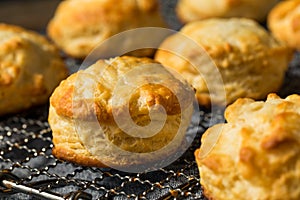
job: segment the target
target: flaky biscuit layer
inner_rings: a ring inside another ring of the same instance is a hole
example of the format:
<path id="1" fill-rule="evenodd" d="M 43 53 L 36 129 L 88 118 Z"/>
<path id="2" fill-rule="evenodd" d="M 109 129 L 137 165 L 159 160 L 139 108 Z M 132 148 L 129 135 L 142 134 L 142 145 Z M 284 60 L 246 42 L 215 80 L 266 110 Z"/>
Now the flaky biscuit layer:
<path id="1" fill-rule="evenodd" d="M 268 26 L 272 33 L 277 39 L 282 41 L 284 42 L 289 46 L 295 49 L 300 50 L 300 1 L 298 0 L 286 0 L 288 1 L 283 1 L 281 2 L 273 8 L 269 14 L 268 19 Z"/>
<path id="2" fill-rule="evenodd" d="M 281 85 L 289 62 L 292 56 L 292 51 L 288 47 L 274 39 L 264 28 L 252 20 L 243 18 L 221 19 L 216 18 L 189 23 L 182 28 L 180 32 L 169 37 L 161 44 L 154 58 L 167 67 L 174 69 L 184 77 L 196 90 L 196 94 L 200 104 L 206 105 L 223 102 L 231 103 L 240 97 L 247 97 L 257 99 L 262 99 L 266 97 L 268 93 L 277 91 Z M 222 95 L 222 90 L 225 90 L 226 95 Z M 222 77 L 218 81 L 218 76 Z"/>
<path id="3" fill-rule="evenodd" d="M 166 159 L 173 153 L 180 149 L 185 142 L 185 133 L 190 121 L 193 110 L 193 103 L 194 94 L 187 83 L 177 79 L 158 63 L 148 58 L 140 58 L 124 56 L 105 60 L 100 60 L 91 66 L 70 76 L 57 87 L 50 100 L 49 123 L 53 132 L 53 141 L 54 145 L 53 154 L 60 159 L 83 165 L 100 167 L 105 165 L 123 167 L 154 162 L 160 159 Z M 152 122 L 157 123 L 163 123 L 161 127 L 156 130 L 157 127 L 147 128 Z M 128 123 L 128 119 L 132 120 L 133 124 Z M 141 127 L 136 131 L 135 126 Z M 151 135 L 154 130 L 155 134 Z"/>
<path id="4" fill-rule="evenodd" d="M 158 4 L 157 0 L 139 0 L 135 1 L 129 0 L 86 0 L 82 1 L 74 0 L 67 0 L 61 2 L 48 26 L 47 30 L 48 34 L 54 42 L 68 54 L 74 57 L 84 58 L 95 48 L 102 42 L 114 35 L 124 31 L 140 27 L 165 27 L 163 20 L 159 13 Z M 146 50 L 138 53 L 143 54 L 153 53 Z M 130 38 L 131 42 L 135 42 L 136 38 Z"/>
<path id="5" fill-rule="evenodd" d="M 209 0 L 211 1 L 203 0 L 179 0 L 177 5 L 176 10 L 178 16 L 182 22 L 187 23 L 193 21 L 201 20 L 209 18 L 220 17 L 224 18 L 237 17 L 244 17 L 249 18 L 263 22 L 271 8 L 279 1 L 277 0 L 263 0 L 265 1 L 257 0 Z"/>
<path id="6" fill-rule="evenodd" d="M 47 102 L 50 95 L 54 89 L 67 75 L 67 70 L 63 61 L 60 57 L 59 53 L 56 47 L 39 34 L 22 28 L 17 26 L 5 24 L 0 24 L 0 115 L 11 113 L 14 113 L 32 106 Z"/>
<path id="7" fill-rule="evenodd" d="M 280 199 L 295 200 L 300 198 L 300 190 L 298 186 L 300 178 L 300 161 L 299 157 L 300 149 L 300 95 L 291 95 L 284 99 L 279 98 L 276 94 L 270 94 L 265 102 L 261 101 L 255 101 L 251 99 L 240 99 L 228 107 L 225 112 L 225 117 L 228 123 L 215 125 L 207 130 L 201 139 L 202 145 L 195 153 L 196 160 L 200 171 L 201 183 L 205 191 L 205 195 L 212 199 L 221 200 L 229 199 L 258 200 L 269 200 Z"/>

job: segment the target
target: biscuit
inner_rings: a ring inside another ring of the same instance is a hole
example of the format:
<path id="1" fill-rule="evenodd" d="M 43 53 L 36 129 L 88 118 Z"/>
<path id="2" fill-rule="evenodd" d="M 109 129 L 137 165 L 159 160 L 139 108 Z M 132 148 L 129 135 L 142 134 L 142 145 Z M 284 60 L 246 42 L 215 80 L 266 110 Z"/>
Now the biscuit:
<path id="1" fill-rule="evenodd" d="M 67 0 L 61 2 L 48 26 L 47 31 L 50 37 L 64 52 L 74 57 L 83 58 L 87 56 L 97 45 L 114 35 L 127 30 L 142 27 L 165 27 L 165 24 L 159 12 L 157 0 L 139 0 L 135 1 L 129 0 L 91 0 L 85 1 L 71 0 Z M 127 44 L 135 42 L 136 38 L 132 38 L 127 41 Z M 149 51 L 139 53 L 149 53 Z"/>
<path id="2" fill-rule="evenodd" d="M 4 115 L 10 113 L 15 113 L 35 105 L 46 103 L 50 95 L 59 82 L 67 76 L 67 70 L 63 61 L 60 57 L 59 53 L 55 46 L 48 41 L 42 36 L 37 33 L 27 30 L 17 26 L 5 24 L 0 24 L 0 115 Z"/>
<path id="3" fill-rule="evenodd" d="M 300 96 L 295 94 L 283 99 L 274 94 L 270 94 L 265 102 L 261 101 L 256 101 L 247 98 L 239 99 L 225 110 L 225 116 L 227 123 L 215 125 L 207 130 L 201 138 L 202 146 L 196 150 L 195 155 L 200 172 L 201 182 L 205 195 L 210 199 L 222 200 L 233 199 L 255 200 L 270 199 L 280 199 L 293 200 L 300 199 L 300 188 L 298 187 L 300 178 L 300 123 Z"/>
<path id="4" fill-rule="evenodd" d="M 277 0 L 263 0 L 265 1 L 257 0 L 209 0 L 211 1 L 203 0 L 179 0 L 176 8 L 176 12 L 180 20 L 184 23 L 210 18 L 220 17 L 224 18 L 237 17 L 241 17 L 250 18 L 258 21 L 263 22 L 271 8 L 279 1 Z"/>
<path id="5" fill-rule="evenodd" d="M 167 158 L 171 153 L 176 151 L 185 141 L 185 132 L 190 120 L 192 112 L 192 101 L 195 95 L 188 84 L 177 79 L 159 64 L 151 59 L 124 56 L 106 60 L 100 60 L 88 68 L 72 75 L 60 84 L 56 89 L 50 99 L 49 123 L 53 132 L 53 138 L 54 148 L 52 152 L 57 158 L 83 165 L 100 167 L 107 166 L 126 167 L 153 162 L 160 158 Z M 146 126 L 153 121 L 165 123 L 155 135 L 147 136 Z M 133 126 L 137 125 L 142 128 L 135 131 L 127 121 L 127 117 L 133 120 Z M 146 157 L 137 158 L 143 153 L 158 152 Z M 133 90 L 127 89 L 135 85 L 139 86 Z M 160 107 L 164 107 L 165 113 Z M 162 150 L 165 146 L 169 147 Z"/>
<path id="6" fill-rule="evenodd" d="M 155 56 L 156 60 L 162 63 L 165 67 L 169 67 L 173 69 L 183 76 L 196 90 L 196 95 L 199 103 L 206 106 L 211 103 L 218 104 L 224 104 L 224 97 L 228 105 L 240 97 L 247 97 L 257 99 L 261 99 L 266 97 L 268 93 L 277 91 L 281 85 L 289 62 L 292 57 L 292 51 L 287 47 L 273 38 L 266 30 L 254 21 L 246 18 L 233 18 L 229 19 L 209 19 L 196 22 L 192 22 L 186 25 L 177 33 L 167 38 L 160 46 Z M 216 75 L 220 75 L 223 81 L 216 81 Z M 195 51 L 202 51 L 204 52 L 196 54 Z M 210 56 L 211 60 L 206 56 Z"/>
<path id="7" fill-rule="evenodd" d="M 300 50 L 300 1 L 298 0 L 286 0 L 288 1 L 283 1 L 281 2 L 272 9 L 268 17 L 268 26 L 274 36 L 275 37 L 279 40 L 283 41 L 284 42 L 289 46 L 295 49 Z"/>

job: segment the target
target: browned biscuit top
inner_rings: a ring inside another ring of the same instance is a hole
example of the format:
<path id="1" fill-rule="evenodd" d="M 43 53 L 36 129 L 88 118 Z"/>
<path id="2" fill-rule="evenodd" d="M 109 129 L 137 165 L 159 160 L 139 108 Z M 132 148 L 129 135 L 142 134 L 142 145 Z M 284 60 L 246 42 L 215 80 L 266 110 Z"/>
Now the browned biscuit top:
<path id="1" fill-rule="evenodd" d="M 300 148 L 300 139 L 299 135 L 300 129 L 300 96 L 295 94 L 283 99 L 274 94 L 270 94 L 265 102 L 245 98 L 239 99 L 225 110 L 225 117 L 228 123 L 215 125 L 207 130 L 201 139 L 202 145 L 195 153 L 196 160 L 200 170 L 201 182 L 207 196 L 216 199 L 256 199 L 281 199 L 282 196 L 285 199 L 292 200 L 300 198 L 300 190 L 297 186 L 300 179 L 300 162 L 299 158 Z"/>
<path id="2" fill-rule="evenodd" d="M 128 75 L 128 78 L 138 79 L 144 83 L 127 93 L 122 94 L 116 101 L 116 114 L 120 114 L 129 107 L 129 112 L 133 118 L 138 117 L 149 112 L 149 108 L 158 105 L 162 105 L 168 115 L 180 114 L 182 109 L 192 100 L 192 94 L 187 93 L 188 87 L 175 78 L 168 72 L 163 67 L 159 67 L 159 71 L 141 74 L 131 73 L 136 68 L 143 68 L 143 66 L 154 64 L 155 66 L 160 65 L 149 58 L 137 58 L 125 56 L 106 61 L 100 60 L 89 68 L 72 75 L 67 79 L 61 83 L 60 87 L 56 89 L 51 98 L 51 104 L 55 109 L 58 114 L 64 116 L 72 118 L 83 118 L 95 114 L 100 121 L 111 120 L 113 116 L 112 109 L 113 104 L 112 100 L 114 93 L 118 93 L 122 92 L 122 88 L 117 88 L 118 80 Z M 94 88 L 94 93 L 91 99 L 81 97 L 79 92 L 84 90 L 87 86 L 87 81 L 95 79 L 96 84 L 89 85 Z M 180 106 L 179 100 L 184 100 Z M 154 83 L 154 80 L 162 83 Z M 135 78 L 135 75 L 140 76 Z M 151 78 L 152 75 L 156 78 Z M 137 79 L 137 84 L 140 84 Z"/>
<path id="3" fill-rule="evenodd" d="M 83 58 L 87 56 L 97 45 L 114 35 L 124 31 L 140 27 L 165 27 L 165 23 L 160 15 L 158 1 L 156 0 L 138 0 L 134 1 L 130 0 L 91 0 L 85 1 L 71 0 L 67 0 L 60 3 L 53 17 L 49 23 L 47 29 L 47 33 L 54 42 L 68 54 L 74 57 Z M 129 38 L 134 42 L 137 38 Z"/>
<path id="4" fill-rule="evenodd" d="M 271 11 L 269 14 L 268 19 L 268 26 L 273 35 L 279 40 L 283 41 L 284 42 L 289 46 L 295 49 L 300 49 L 300 1 L 298 0 L 291 0 L 287 1 L 282 1 L 275 6 Z"/>

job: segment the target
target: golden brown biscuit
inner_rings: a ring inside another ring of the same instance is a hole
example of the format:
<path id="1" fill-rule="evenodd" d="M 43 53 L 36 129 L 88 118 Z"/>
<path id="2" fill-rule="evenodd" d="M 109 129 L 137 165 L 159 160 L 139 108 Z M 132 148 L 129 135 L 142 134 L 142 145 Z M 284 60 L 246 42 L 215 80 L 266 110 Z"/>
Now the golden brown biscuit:
<path id="1" fill-rule="evenodd" d="M 249 18 L 260 21 L 264 21 L 269 11 L 278 1 L 278 0 L 228 0 L 179 0 L 176 9 L 177 14 L 180 20 L 185 23 L 209 18 L 220 17 L 226 18 L 233 17 L 244 17 Z"/>
<path id="2" fill-rule="evenodd" d="M 191 118 L 193 93 L 188 85 L 178 80 L 159 64 L 150 59 L 124 56 L 106 60 L 100 60 L 88 68 L 72 75 L 60 84 L 54 92 L 50 100 L 49 123 L 53 132 L 53 141 L 54 145 L 53 154 L 60 159 L 83 165 L 100 167 L 106 165 L 124 167 L 148 162 L 152 162 L 173 152 L 184 142 L 185 132 Z M 153 121 L 165 123 L 154 135 L 149 135 L 147 126 Z M 143 154 L 153 152 L 159 153 L 149 155 L 146 159 L 142 156 L 138 160 L 136 154 Z M 142 129 L 136 130 L 134 126 L 138 126 Z M 128 118 L 134 120 L 131 124 Z M 168 148 L 162 149 L 168 144 Z"/>
<path id="3" fill-rule="evenodd" d="M 277 39 L 282 41 L 284 42 L 289 46 L 296 49 L 300 50 L 300 1 L 298 0 L 287 0 L 281 2 L 276 6 L 272 9 L 268 17 L 268 24 L 269 28 L 273 34 Z"/>
<path id="4" fill-rule="evenodd" d="M 73 0 L 67 0 L 61 2 L 57 9 L 53 18 L 48 25 L 48 35 L 52 38 L 54 42 L 68 54 L 75 57 L 82 58 L 86 57 L 95 47 L 105 40 L 114 35 L 123 31 L 140 27 L 164 27 L 165 25 L 159 13 L 157 0 L 106 0 L 87 0 L 83 1 Z M 137 38 L 132 38 L 132 43 Z"/>
<path id="5" fill-rule="evenodd" d="M 63 61 L 60 57 L 58 51 L 54 45 L 53 45 L 42 36 L 34 32 L 16 26 L 4 24 L 0 24 L 0 115 L 17 112 L 35 105 L 45 103 L 47 102 L 50 95 L 59 82 L 67 76 L 67 71 Z"/>
<path id="6" fill-rule="evenodd" d="M 179 73 L 197 90 L 196 95 L 200 104 L 207 105 L 211 103 L 223 104 L 223 98 L 225 95 L 221 95 L 220 91 L 225 90 L 227 105 L 231 103 L 240 97 L 248 97 L 256 99 L 261 99 L 266 97 L 268 93 L 277 91 L 281 85 L 284 77 L 285 72 L 292 55 L 291 50 L 270 36 L 266 30 L 254 21 L 246 18 L 233 18 L 229 19 L 210 19 L 196 22 L 192 22 L 184 26 L 180 32 L 169 37 L 161 44 L 154 58 L 165 66 L 174 69 Z M 203 48 L 206 53 L 196 54 L 195 51 Z M 216 75 L 221 75 L 222 81 L 216 81 Z M 215 66 L 206 58 L 208 53 Z"/>
<path id="7" fill-rule="evenodd" d="M 225 110 L 225 117 L 228 122 L 224 124 L 219 124 L 212 127 L 206 131 L 201 139 L 202 145 L 195 153 L 196 160 L 200 171 L 201 183 L 204 189 L 205 195 L 211 199 L 222 200 L 232 199 L 255 200 L 273 200 L 278 199 L 295 200 L 300 199 L 300 188 L 298 187 L 300 178 L 300 114 L 300 95 L 291 95 L 284 99 L 279 98 L 276 94 L 270 94 L 265 102 L 248 99 L 239 99 Z"/>

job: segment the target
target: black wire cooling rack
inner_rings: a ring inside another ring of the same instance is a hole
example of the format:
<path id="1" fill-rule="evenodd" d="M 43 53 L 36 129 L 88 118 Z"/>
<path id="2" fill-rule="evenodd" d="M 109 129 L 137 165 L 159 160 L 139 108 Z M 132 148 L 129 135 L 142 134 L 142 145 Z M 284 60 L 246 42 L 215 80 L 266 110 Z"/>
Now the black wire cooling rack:
<path id="1" fill-rule="evenodd" d="M 1 169 L 0 178 L 0 191 L 1 199 L 30 199 L 34 198 L 49 199 L 156 199 L 170 199 L 174 198 L 195 199 L 204 199 L 199 182 L 199 176 L 197 166 L 194 160 L 194 150 L 199 147 L 200 136 L 206 129 L 212 118 L 211 113 L 203 110 L 198 112 L 196 116 L 200 118 L 200 123 L 193 121 L 187 132 L 197 132 L 197 136 L 191 146 L 183 156 L 171 165 L 153 172 L 132 174 L 123 172 L 108 168 L 98 168 L 84 167 L 61 161 L 52 156 L 51 151 L 53 146 L 52 141 L 51 130 L 47 121 L 47 105 L 33 109 L 35 110 L 14 116 L 2 118 L 0 124 L 0 165 Z M 214 115 L 214 120 L 223 121 L 221 110 L 218 115 Z"/>

